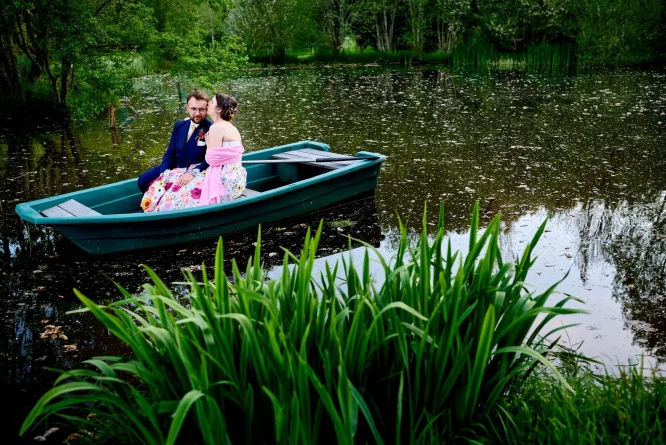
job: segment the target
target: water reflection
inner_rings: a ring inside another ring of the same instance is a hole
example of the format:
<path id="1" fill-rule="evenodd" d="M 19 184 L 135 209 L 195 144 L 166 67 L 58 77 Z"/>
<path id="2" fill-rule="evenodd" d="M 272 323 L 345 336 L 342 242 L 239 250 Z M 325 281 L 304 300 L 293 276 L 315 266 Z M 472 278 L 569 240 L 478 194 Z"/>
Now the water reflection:
<path id="1" fill-rule="evenodd" d="M 601 241 L 589 242 L 593 244 L 602 244 L 599 254 L 609 258 L 615 267 L 616 273 L 613 282 L 613 297 L 621 302 L 626 326 L 632 331 L 634 342 L 645 348 L 648 354 L 658 357 L 662 361 L 666 359 L 666 276 L 666 191 L 651 205 L 636 207 L 626 205 L 615 209 L 601 210 L 593 229 L 596 235 Z"/>
<path id="2" fill-rule="evenodd" d="M 475 201 L 480 203 L 483 226 L 500 210 L 503 215 L 502 245 L 507 258 L 520 252 L 544 218 L 550 218 L 531 282 L 536 288 L 549 285 L 571 271 L 560 290 L 584 298 L 593 315 L 578 318 L 582 326 L 569 332 L 572 343 L 584 342 L 582 351 L 614 363 L 648 353 L 660 359 L 666 356 L 666 314 L 662 308 L 666 285 L 666 150 L 666 76 L 663 70 L 596 72 L 554 77 L 517 73 L 464 74 L 443 70 L 408 70 L 374 67 L 244 72 L 223 80 L 224 90 L 236 96 L 241 104 L 237 124 L 249 151 L 309 138 L 328 143 L 336 152 L 375 151 L 387 155 L 375 202 L 321 215 L 327 218 L 352 220 L 354 235 L 376 244 L 386 234 L 380 249 L 389 257 L 395 248 L 397 212 L 411 231 L 420 232 L 425 201 L 428 209 L 428 227 L 434 227 L 439 202 L 446 203 L 446 225 L 455 247 L 464 250 L 470 211 Z M 40 369 L 44 365 L 66 367 L 93 353 L 112 353 L 118 346 L 92 319 L 64 317 L 64 312 L 79 306 L 70 293 L 73 286 L 101 300 L 118 297 L 103 273 L 133 290 L 146 280 L 138 265 L 145 261 L 168 280 L 180 280 L 180 267 L 198 268 L 201 262 L 212 263 L 213 245 L 208 243 L 110 259 L 90 259 L 48 230 L 27 230 L 13 213 L 15 203 L 131 178 L 160 161 L 175 119 L 182 118 L 174 81 L 157 75 L 138 80 L 136 96 L 126 99 L 117 131 L 110 132 L 106 118 L 79 124 L 46 122 L 39 127 L 21 127 L 16 120 L 0 120 L 0 264 L 2 276 L 4 330 L 1 371 L 16 397 L 22 388 L 34 394 L 37 380 L 50 381 Z M 278 245 L 302 242 L 303 225 L 316 223 L 319 216 L 269 228 L 263 259 L 269 265 L 282 260 Z M 62 341 L 38 338 L 47 323 L 64 326 L 64 333 L 78 345 L 78 355 L 63 352 Z M 241 260 L 252 253 L 253 234 L 227 240 L 227 251 Z M 327 225 L 321 255 L 329 255 L 346 246 L 336 229 Z"/>

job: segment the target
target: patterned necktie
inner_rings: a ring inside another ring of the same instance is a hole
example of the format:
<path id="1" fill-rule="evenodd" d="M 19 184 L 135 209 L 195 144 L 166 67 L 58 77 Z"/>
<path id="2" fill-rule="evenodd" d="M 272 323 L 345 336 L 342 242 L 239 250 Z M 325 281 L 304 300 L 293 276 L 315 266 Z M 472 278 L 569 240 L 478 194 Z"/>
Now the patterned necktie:
<path id="1" fill-rule="evenodd" d="M 187 137 L 186 141 L 190 141 L 189 140 L 192 135 L 194 131 L 197 126 L 193 121 L 190 126 L 190 128 Z"/>

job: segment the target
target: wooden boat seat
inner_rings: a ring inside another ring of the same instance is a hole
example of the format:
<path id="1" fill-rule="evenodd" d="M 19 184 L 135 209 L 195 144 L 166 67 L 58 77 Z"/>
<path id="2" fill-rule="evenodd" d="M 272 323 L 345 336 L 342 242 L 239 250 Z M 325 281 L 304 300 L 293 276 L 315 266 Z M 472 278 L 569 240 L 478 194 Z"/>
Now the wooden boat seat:
<path id="1" fill-rule="evenodd" d="M 260 194 L 260 192 L 246 188 L 245 188 L 242 194 L 241 193 L 241 197 L 250 197 L 255 196 Z"/>
<path id="2" fill-rule="evenodd" d="M 313 159 L 325 157 L 347 157 L 354 160 L 354 157 L 315 149 L 302 149 L 276 154 L 271 157 L 277 159 Z M 341 161 L 337 162 L 323 162 L 319 163 L 315 162 L 303 163 L 306 165 L 311 165 L 322 168 L 332 170 L 344 167 L 355 163 L 355 161 Z"/>
<path id="3" fill-rule="evenodd" d="M 101 216 L 102 214 L 84 205 L 73 199 L 71 199 L 58 205 L 41 211 L 42 215 L 49 217 L 73 217 L 96 216 Z"/>

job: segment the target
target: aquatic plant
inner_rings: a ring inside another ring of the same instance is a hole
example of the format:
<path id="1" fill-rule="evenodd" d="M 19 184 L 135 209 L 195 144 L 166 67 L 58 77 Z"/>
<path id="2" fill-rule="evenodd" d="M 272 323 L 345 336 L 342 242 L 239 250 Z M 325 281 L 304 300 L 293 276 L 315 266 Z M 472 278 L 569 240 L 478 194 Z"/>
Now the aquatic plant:
<path id="1" fill-rule="evenodd" d="M 451 53 L 453 67 L 481 69 L 492 68 L 508 70 L 522 70 L 555 71 L 572 67 L 576 65 L 576 50 L 574 44 L 551 44 L 544 42 L 537 45 L 529 45 L 524 52 L 500 52 L 487 42 L 480 41 L 470 44 L 459 45 Z"/>
<path id="2" fill-rule="evenodd" d="M 390 263 L 369 245 L 358 268 L 351 257 L 333 265 L 327 264 L 318 277 L 313 274 L 315 255 L 323 224 L 313 236 L 309 229 L 299 256 L 285 250 L 282 273 L 270 281 L 260 261 L 261 237 L 257 240 L 255 254 L 243 270 L 233 261 L 230 279 L 223 267 L 223 248 L 219 241 L 212 280 L 203 266 L 201 282 L 186 270 L 187 285 L 192 289 L 187 297 L 179 300 L 150 268 L 145 268 L 152 280 L 137 297 L 120 288 L 125 300 L 102 306 L 76 292 L 85 307 L 132 351 L 131 357 L 96 357 L 83 363 L 87 366 L 61 373 L 53 388 L 41 397 L 23 424 L 21 435 L 37 422 L 57 416 L 82 431 L 120 443 L 174 444 L 184 438 L 195 443 L 285 442 L 318 443 L 322 441 L 396 443 L 437 442 L 468 434 L 476 421 L 492 414 L 507 396 L 520 390 L 531 371 L 546 366 L 564 388 L 570 388 L 546 357 L 558 342 L 546 339 L 565 325 L 542 335 L 548 322 L 558 315 L 582 312 L 563 307 L 572 297 L 565 297 L 552 306 L 545 306 L 557 284 L 536 295 L 524 283 L 534 261 L 531 254 L 545 227 L 543 223 L 516 263 L 504 262 L 499 249 L 500 220 L 498 215 L 479 236 L 477 204 L 472 215 L 468 253 L 464 258 L 445 245 L 443 206 L 440 210 L 435 238 L 428 237 L 425 213 L 421 237 L 415 245 L 410 244 L 406 228 L 400 223 L 401 236 L 395 257 Z M 378 261 L 383 278 L 371 275 L 371 261 Z"/>
<path id="3" fill-rule="evenodd" d="M 350 227 L 354 225 L 354 222 L 350 220 L 333 220 L 335 221 L 330 221 L 329 220 L 328 225 L 335 228 L 343 228 Z"/>
<path id="4" fill-rule="evenodd" d="M 585 364 L 576 364 L 573 368 L 575 374 L 568 379 L 575 391 L 562 391 L 560 384 L 547 374 L 530 377 L 517 396 L 511 399 L 505 399 L 495 421 L 488 421 L 487 437 L 492 443 L 586 444 L 607 443 L 611 444 L 642 443 L 658 443 L 662 441 L 666 427 L 666 381 L 654 371 L 649 372 L 642 363 L 638 365 L 620 367 L 619 375 L 600 375 Z"/>
<path id="5" fill-rule="evenodd" d="M 497 55 L 494 47 L 486 42 L 481 41 L 473 43 L 460 45 L 455 48 L 452 52 L 452 65 L 455 67 L 480 68 L 486 68 L 490 62 L 496 59 Z"/>

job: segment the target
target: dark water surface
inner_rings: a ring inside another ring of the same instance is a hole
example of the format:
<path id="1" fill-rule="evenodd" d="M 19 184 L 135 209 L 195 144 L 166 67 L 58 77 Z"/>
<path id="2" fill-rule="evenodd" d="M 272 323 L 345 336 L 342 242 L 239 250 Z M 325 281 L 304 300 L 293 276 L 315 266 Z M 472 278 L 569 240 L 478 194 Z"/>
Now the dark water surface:
<path id="1" fill-rule="evenodd" d="M 346 245 L 346 232 L 377 246 L 389 258 L 397 240 L 397 212 L 412 230 L 419 232 L 425 201 L 429 210 L 428 227 L 435 225 L 437 205 L 446 202 L 447 227 L 454 245 L 464 251 L 469 215 L 475 200 L 481 204 L 483 226 L 500 210 L 503 216 L 502 246 L 507 258 L 517 255 L 544 219 L 551 218 L 538 249 L 539 258 L 529 279 L 534 289 L 541 290 L 570 273 L 558 289 L 584 299 L 591 314 L 568 319 L 582 324 L 567 331 L 567 343 L 611 366 L 649 356 L 649 364 L 661 367 L 666 355 L 666 73 L 662 71 L 623 71 L 584 73 L 563 78 L 517 73 L 465 74 L 426 69 L 407 71 L 367 67 L 242 73 L 223 82 L 224 89 L 237 97 L 241 105 L 237 123 L 249 151 L 305 139 L 327 142 L 335 152 L 351 154 L 362 149 L 388 155 L 375 198 L 265 228 L 262 260 L 270 266 L 281 262 L 280 245 L 297 251 L 308 225 L 316 225 L 320 219 L 353 223 L 341 231 L 326 223 L 319 263 L 336 260 Z M 51 231 L 25 227 L 13 212 L 16 203 L 131 178 L 160 161 L 175 120 L 185 116 L 178 104 L 174 81 L 160 77 L 139 79 L 137 93 L 118 114 L 119 130 L 112 133 L 102 117 L 74 125 L 33 116 L 0 121 L 0 269 L 2 276 L 0 374 L 5 412 L 16 428 L 34 401 L 51 383 L 55 376 L 43 367 L 67 368 L 94 355 L 122 353 L 122 347 L 92 317 L 64 314 L 80 306 L 72 292 L 73 286 L 100 303 L 120 296 L 108 277 L 134 292 L 147 279 L 139 264 L 150 264 L 166 281 L 181 281 L 180 267 L 198 271 L 202 262 L 213 263 L 215 241 L 104 258 L 91 258 Z M 226 256 L 244 263 L 253 252 L 254 233 L 225 238 Z M 59 326 L 66 339 L 55 335 L 41 337 L 48 325 Z"/>

